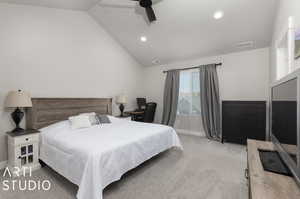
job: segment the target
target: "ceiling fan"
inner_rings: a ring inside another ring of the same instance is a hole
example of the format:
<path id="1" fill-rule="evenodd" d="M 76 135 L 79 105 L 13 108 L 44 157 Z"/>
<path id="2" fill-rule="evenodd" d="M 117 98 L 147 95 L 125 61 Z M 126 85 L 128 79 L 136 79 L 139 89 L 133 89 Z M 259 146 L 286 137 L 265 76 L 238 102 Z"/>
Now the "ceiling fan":
<path id="1" fill-rule="evenodd" d="M 156 21 L 157 19 L 154 11 L 152 7 L 152 0 L 131 0 L 134 1 L 138 1 L 140 6 L 144 8 L 145 8 L 146 13 L 148 18 L 150 22 Z"/>
<path id="2" fill-rule="evenodd" d="M 144 15 L 144 9 L 146 14 L 145 16 L 145 19 L 150 23 L 156 21 L 157 19 L 154 11 L 152 7 L 152 5 L 159 3 L 159 2 L 163 0 L 128 0 L 126 1 L 137 2 L 136 7 L 136 13 Z M 124 4 L 125 0 L 121 2 L 123 3 L 121 4 L 115 2 L 119 2 L 119 0 L 103 0 L 99 2 L 98 5 L 102 7 L 121 8 L 134 8 L 133 5 Z M 114 3 L 111 3 L 112 2 Z"/>

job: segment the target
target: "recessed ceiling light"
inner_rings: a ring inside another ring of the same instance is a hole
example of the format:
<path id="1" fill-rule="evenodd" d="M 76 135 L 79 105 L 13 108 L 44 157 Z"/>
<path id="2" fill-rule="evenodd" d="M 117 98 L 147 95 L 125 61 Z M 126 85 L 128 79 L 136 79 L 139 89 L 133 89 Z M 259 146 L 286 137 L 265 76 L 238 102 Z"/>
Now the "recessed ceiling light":
<path id="1" fill-rule="evenodd" d="M 145 36 L 141 36 L 140 40 L 143 42 L 146 42 L 147 41 L 147 37 Z"/>
<path id="2" fill-rule="evenodd" d="M 214 13 L 214 17 L 215 19 L 219 19 L 223 18 L 224 14 L 224 12 L 222 11 L 217 11 Z"/>

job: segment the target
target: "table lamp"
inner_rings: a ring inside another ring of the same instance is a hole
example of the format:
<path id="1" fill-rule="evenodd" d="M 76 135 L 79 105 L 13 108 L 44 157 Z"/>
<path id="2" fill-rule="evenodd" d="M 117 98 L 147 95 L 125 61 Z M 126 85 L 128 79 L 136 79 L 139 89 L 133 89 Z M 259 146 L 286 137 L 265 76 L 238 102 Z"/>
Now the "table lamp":
<path id="1" fill-rule="evenodd" d="M 127 104 L 127 96 L 125 95 L 119 95 L 118 97 L 117 95 L 116 103 L 120 105 L 119 106 L 120 112 L 121 112 L 120 117 L 124 117 L 124 104 Z"/>
<path id="2" fill-rule="evenodd" d="M 20 108 L 31 107 L 32 107 L 32 103 L 31 98 L 27 93 L 20 90 L 16 91 L 10 91 L 7 96 L 5 102 L 5 107 L 10 108 L 16 108 L 14 112 L 11 115 L 12 118 L 16 125 L 16 128 L 11 132 L 16 132 L 16 133 L 24 131 L 24 129 L 23 129 L 19 126 L 24 116 L 24 112 L 22 112 Z"/>

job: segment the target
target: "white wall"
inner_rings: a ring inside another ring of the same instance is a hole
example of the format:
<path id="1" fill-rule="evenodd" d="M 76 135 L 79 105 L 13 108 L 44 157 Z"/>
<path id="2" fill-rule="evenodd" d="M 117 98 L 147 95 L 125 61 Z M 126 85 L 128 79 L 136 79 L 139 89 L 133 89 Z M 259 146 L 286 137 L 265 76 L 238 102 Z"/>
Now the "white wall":
<path id="1" fill-rule="evenodd" d="M 224 55 L 214 57 L 204 58 L 196 60 L 191 60 L 179 63 L 176 63 L 165 66 L 149 67 L 144 69 L 146 74 L 143 81 L 145 82 L 144 96 L 147 97 L 147 100 L 153 101 L 158 103 L 158 108 L 156 116 L 156 122 L 160 122 L 162 115 L 163 97 L 164 83 L 166 74 L 162 74 L 164 70 L 178 68 L 182 68 L 206 64 L 222 62 L 222 66 L 218 67 L 218 71 L 221 100 L 267 100 L 268 98 L 269 58 L 269 48 L 260 49 Z"/>
<path id="2" fill-rule="evenodd" d="M 300 1 L 298 0 L 280 0 L 277 13 L 276 20 L 274 24 L 274 28 L 272 40 L 273 40 L 271 50 L 271 54 L 270 75 L 270 81 L 271 83 L 275 81 L 276 79 L 276 64 L 275 49 L 274 44 L 275 46 L 275 41 L 278 40 L 284 30 L 285 32 L 288 21 L 289 16 L 294 16 L 296 25 L 299 30 L 300 26 L 300 14 L 299 10 L 300 6 Z"/>
<path id="3" fill-rule="evenodd" d="M 140 88 L 139 84 L 142 70 L 141 66 L 117 43 L 85 12 L 16 5 L 0 4 L 0 25 L 1 29 L 0 34 L 0 162 L 7 159 L 5 132 L 12 129 L 13 126 L 9 116 L 10 110 L 3 110 L 3 101 L 8 91 L 13 90 L 22 89 L 30 92 L 33 97 L 114 97 L 121 93 L 126 93 L 130 98 L 130 106 L 132 107 L 135 103 L 134 99 L 139 95 Z M 117 112 L 116 106 L 114 107 L 115 113 Z"/>

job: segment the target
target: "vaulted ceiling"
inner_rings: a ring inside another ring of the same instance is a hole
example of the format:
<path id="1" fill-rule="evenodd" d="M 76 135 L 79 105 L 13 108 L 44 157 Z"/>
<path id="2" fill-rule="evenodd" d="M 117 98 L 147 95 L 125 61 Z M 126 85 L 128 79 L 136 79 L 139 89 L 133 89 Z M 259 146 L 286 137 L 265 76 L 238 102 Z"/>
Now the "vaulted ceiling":
<path id="1" fill-rule="evenodd" d="M 157 21 L 153 23 L 149 24 L 145 16 L 144 10 L 138 6 L 137 2 L 129 0 L 20 0 L 0 0 L 0 2 L 27 4 L 59 8 L 81 10 L 85 10 L 91 14 L 97 22 L 101 25 L 126 49 L 142 64 L 146 66 L 163 64 L 206 56 L 211 56 L 244 50 L 266 47 L 270 45 L 273 26 L 278 0 L 153 0 L 154 4 L 153 7 L 157 16 Z M 218 20 L 214 19 L 213 15 L 216 10 L 220 10 L 224 12 L 224 17 Z M 250 41 L 253 42 L 253 46 L 241 48 L 237 43 Z M 140 36 L 147 36 L 147 42 L 140 42 Z"/>
<path id="2" fill-rule="evenodd" d="M 99 2 L 99 0 L 0 0 L 0 3 L 11 3 L 28 5 L 32 5 L 49 7 L 56 8 L 68 9 L 77 10 L 88 10 Z"/>

